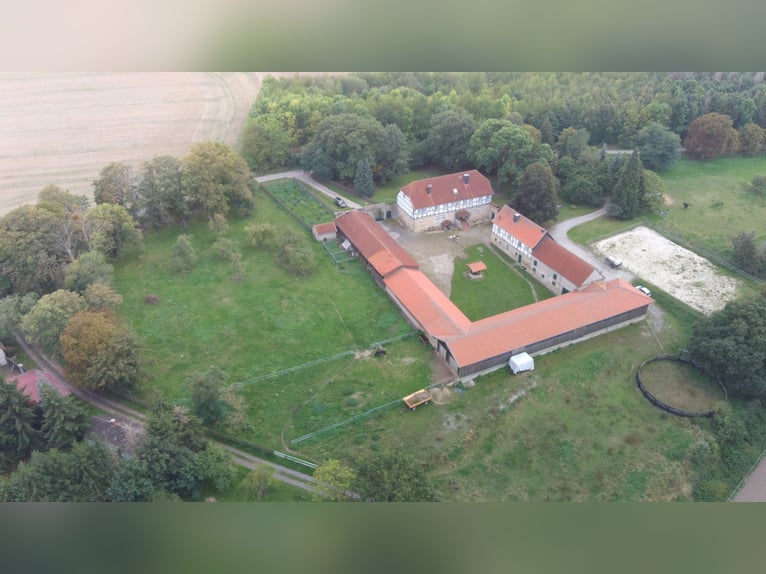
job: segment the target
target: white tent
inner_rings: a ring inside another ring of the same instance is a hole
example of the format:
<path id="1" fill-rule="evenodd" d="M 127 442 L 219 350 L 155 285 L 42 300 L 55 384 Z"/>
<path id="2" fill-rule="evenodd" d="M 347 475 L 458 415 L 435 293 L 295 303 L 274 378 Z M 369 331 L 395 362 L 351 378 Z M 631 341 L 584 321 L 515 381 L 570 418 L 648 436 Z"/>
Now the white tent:
<path id="1" fill-rule="evenodd" d="M 512 356 L 509 360 L 508 365 L 514 374 L 524 371 L 530 370 L 534 370 L 534 360 L 527 352 Z"/>

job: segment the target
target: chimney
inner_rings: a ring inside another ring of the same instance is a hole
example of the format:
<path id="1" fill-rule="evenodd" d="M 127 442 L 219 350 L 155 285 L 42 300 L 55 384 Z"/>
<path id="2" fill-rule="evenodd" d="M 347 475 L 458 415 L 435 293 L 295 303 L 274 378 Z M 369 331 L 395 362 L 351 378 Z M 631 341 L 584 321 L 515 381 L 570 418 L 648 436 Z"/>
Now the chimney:
<path id="1" fill-rule="evenodd" d="M 459 193 L 457 189 L 458 188 L 453 188 L 453 194 L 456 195 Z"/>
<path id="2" fill-rule="evenodd" d="M 430 183 L 426 185 L 426 192 L 429 196 L 431 194 L 432 184 L 430 184 Z"/>
<path id="3" fill-rule="evenodd" d="M 466 186 L 469 182 L 469 175 L 468 173 L 464 173 L 463 176 L 463 181 Z"/>
<path id="4" fill-rule="evenodd" d="M 516 223 L 518 222 L 520 218 L 520 214 L 519 213 L 515 213 L 513 217 L 513 222 Z"/>

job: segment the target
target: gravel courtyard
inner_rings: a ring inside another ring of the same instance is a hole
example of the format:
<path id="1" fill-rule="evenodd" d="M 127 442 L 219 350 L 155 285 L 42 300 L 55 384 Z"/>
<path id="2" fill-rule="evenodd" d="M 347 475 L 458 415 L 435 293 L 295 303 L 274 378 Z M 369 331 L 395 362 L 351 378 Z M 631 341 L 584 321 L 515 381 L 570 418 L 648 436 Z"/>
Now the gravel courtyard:
<path id="1" fill-rule="evenodd" d="M 665 238 L 647 227 L 640 226 L 627 232 L 606 239 L 594 244 L 594 248 L 604 256 L 613 256 L 623 260 L 623 266 L 693 308 L 708 314 L 720 309 L 730 300 L 736 297 L 740 282 L 719 272 L 715 266 L 705 259 Z"/>
<path id="2" fill-rule="evenodd" d="M 387 220 L 383 225 L 387 232 L 403 247 L 407 250 L 420 265 L 423 272 L 441 291 L 449 297 L 451 290 L 451 282 L 454 269 L 454 258 L 462 254 L 465 248 L 469 246 L 488 242 L 491 234 L 491 223 L 486 223 L 472 227 L 468 230 L 423 232 L 417 233 L 405 228 L 398 220 Z M 455 242 L 449 239 L 450 235 L 455 235 L 459 238 Z"/>

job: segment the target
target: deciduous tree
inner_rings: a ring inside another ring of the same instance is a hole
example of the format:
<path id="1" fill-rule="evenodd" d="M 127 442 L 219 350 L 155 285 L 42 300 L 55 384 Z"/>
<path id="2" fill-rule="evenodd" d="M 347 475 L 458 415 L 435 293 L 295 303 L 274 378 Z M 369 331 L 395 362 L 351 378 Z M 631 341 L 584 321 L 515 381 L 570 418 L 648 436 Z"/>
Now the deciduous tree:
<path id="1" fill-rule="evenodd" d="M 80 253 L 76 259 L 64 267 L 64 288 L 80 293 L 84 293 L 88 287 L 95 284 L 110 285 L 113 277 L 113 266 L 106 260 L 106 256 L 102 252 L 93 250 Z"/>
<path id="2" fill-rule="evenodd" d="M 541 224 L 556 217 L 558 213 L 556 192 L 557 188 L 557 182 L 548 166 L 538 163 L 534 163 L 527 167 L 519 181 L 518 188 L 511 203 L 513 207 L 522 213 L 531 220 Z"/>
<path id="3" fill-rule="evenodd" d="M 204 371 L 191 373 L 186 380 L 186 385 L 191 395 L 191 411 L 202 420 L 204 424 L 212 426 L 223 423 L 231 412 L 233 407 L 224 399 L 224 387 L 228 384 L 229 375 L 218 367 L 213 365 Z"/>
<path id="4" fill-rule="evenodd" d="M 71 317 L 60 335 L 61 353 L 64 359 L 68 378 L 81 387 L 86 387 L 86 380 L 92 381 L 92 377 L 88 377 L 88 372 L 95 360 L 106 351 L 110 341 L 117 328 L 114 318 L 110 313 L 83 310 Z M 102 390 L 98 388 L 87 386 L 93 390 Z"/>
<path id="5" fill-rule="evenodd" d="M 638 132 L 637 139 L 637 148 L 640 154 L 641 160 L 644 166 L 651 170 L 661 170 L 670 166 L 676 159 L 681 140 L 679 136 L 660 123 L 653 122 L 645 126 Z"/>
<path id="6" fill-rule="evenodd" d="M 584 153 L 588 146 L 590 135 L 586 129 L 582 128 L 566 127 L 559 135 L 556 145 L 556 149 L 560 157 L 570 157 L 576 160 Z"/>
<path id="7" fill-rule="evenodd" d="M 94 207 L 86 212 L 84 229 L 88 248 L 92 250 L 97 250 L 104 254 L 107 258 L 112 259 L 118 258 L 127 245 L 141 245 L 142 235 L 132 215 L 122 206 L 109 203 L 104 203 Z"/>
<path id="8" fill-rule="evenodd" d="M 77 313 L 85 308 L 86 304 L 84 297 L 79 294 L 66 290 L 58 290 L 50 294 L 42 296 L 22 320 L 20 326 L 22 332 L 27 335 L 30 341 L 38 345 L 46 352 L 58 358 L 61 350 L 59 338 L 70 319 Z"/>
<path id="9" fill-rule="evenodd" d="M 382 502 L 430 502 L 439 499 L 428 477 L 425 467 L 411 456 L 398 452 L 378 453 L 366 456 L 355 463 L 357 470 L 357 478 L 354 485 L 363 500 Z"/>
<path id="10" fill-rule="evenodd" d="M 304 149 L 301 158 L 301 164 L 304 170 L 313 172 L 317 177 L 349 182 L 353 181 L 358 161 L 365 157 L 371 159 L 374 181 L 384 183 L 405 172 L 409 165 L 409 158 L 406 147 L 406 140 L 400 129 L 392 124 L 385 127 L 376 119 L 352 114 L 344 113 L 327 117 L 320 123 L 313 139 Z"/>
<path id="11" fill-rule="evenodd" d="M 40 294 L 49 293 L 61 287 L 63 283 L 63 264 L 69 261 L 66 251 L 62 249 L 55 233 L 55 215 L 49 211 L 33 206 L 23 206 L 12 211 L 0 220 L 0 296 L 15 293 L 36 292 Z"/>
<path id="12" fill-rule="evenodd" d="M 143 360 L 142 343 L 134 333 L 126 326 L 119 326 L 112 335 L 100 353 L 94 356 L 85 374 L 83 381 L 85 387 L 95 390 L 102 390 L 106 389 L 121 394 L 129 394 L 145 380 L 146 376 Z"/>
<path id="13" fill-rule="evenodd" d="M 234 476 L 234 468 L 229 454 L 209 444 L 205 437 L 200 420 L 180 407 L 174 407 L 161 400 L 153 408 L 147 420 L 146 432 L 133 458 L 124 461 L 108 491 L 110 498 L 116 501 L 148 501 L 157 493 L 171 493 L 186 499 L 198 500 L 202 498 L 204 488 L 209 485 L 219 490 L 227 488 Z"/>
<path id="14" fill-rule="evenodd" d="M 427 157 L 435 164 L 449 171 L 458 171 L 470 166 L 468 156 L 470 139 L 476 130 L 476 125 L 472 115 L 459 108 L 442 111 L 432 116 L 430 130 L 424 144 Z"/>
<path id="15" fill-rule="evenodd" d="M 6 486 L 0 494 L 4 502 L 99 502 L 107 500 L 106 492 L 114 476 L 116 465 L 114 457 L 107 447 L 99 441 L 76 442 L 69 452 L 61 452 L 55 449 L 45 452 L 34 452 L 28 462 L 23 462 L 10 477 Z"/>
<path id="16" fill-rule="evenodd" d="M 174 268 L 181 273 L 186 273 L 192 270 L 197 261 L 197 254 L 191 242 L 191 236 L 186 234 L 180 234 L 177 238 L 173 251 L 173 256 L 172 263 Z"/>
<path id="17" fill-rule="evenodd" d="M 712 112 L 694 119 L 689 125 L 684 143 L 687 155 L 696 159 L 711 159 L 721 155 L 736 152 L 739 147 L 739 140 L 737 131 L 733 126 L 733 120 L 729 115 Z"/>
<path id="18" fill-rule="evenodd" d="M 245 127 L 242 145 L 242 155 L 252 170 L 268 170 L 286 166 L 289 156 L 290 134 L 276 117 L 271 115 L 261 115 L 249 120 Z"/>
<path id="19" fill-rule="evenodd" d="M 756 275 L 764 268 L 765 262 L 764 253 L 758 249 L 755 240 L 755 231 L 743 232 L 732 238 L 733 254 L 734 263 L 743 270 L 751 274 Z"/>
<path id="20" fill-rule="evenodd" d="M 88 201 L 85 196 L 72 194 L 54 185 L 47 185 L 38 196 L 37 206 L 51 214 L 50 235 L 55 242 L 58 249 L 66 254 L 68 261 L 74 261 L 85 246 L 84 236 L 82 229 L 85 214 L 88 209 Z"/>
<path id="21" fill-rule="evenodd" d="M 207 141 L 194 144 L 187 155 L 182 160 L 182 183 L 184 191 L 190 198 L 193 204 L 211 218 L 216 214 L 225 214 L 231 209 L 241 215 L 247 214 L 254 205 L 254 199 L 249 185 L 250 171 L 245 161 L 228 146 L 220 142 Z"/>
<path id="22" fill-rule="evenodd" d="M 330 459 L 315 469 L 314 474 L 314 478 L 316 486 L 314 493 L 314 500 L 319 501 L 329 500 L 336 502 L 351 501 L 351 489 L 357 476 L 353 469 L 344 465 L 339 461 L 335 459 Z"/>
<path id="23" fill-rule="evenodd" d="M 766 141 L 766 131 L 758 125 L 754 123 L 748 123 L 739 129 L 739 134 L 740 150 L 743 155 L 748 156 L 755 156 L 763 151 L 764 141 Z"/>
<path id="24" fill-rule="evenodd" d="M 132 216 L 136 215 L 139 208 L 138 195 L 138 181 L 131 166 L 118 162 L 113 162 L 103 168 L 99 174 L 99 178 L 93 181 L 95 203 L 100 204 L 108 203 L 124 207 Z"/>
<path id="25" fill-rule="evenodd" d="M 694 358 L 709 372 L 722 379 L 732 397 L 766 398 L 766 298 L 757 296 L 728 302 L 723 309 L 697 321 L 694 325 L 688 348 Z"/>
<path id="26" fill-rule="evenodd" d="M 189 215 L 189 206 L 184 195 L 182 183 L 182 165 L 180 160 L 172 156 L 159 156 L 144 164 L 139 185 L 140 203 L 145 212 L 142 216 L 142 221 L 147 221 L 155 228 L 173 224 L 185 226 Z"/>

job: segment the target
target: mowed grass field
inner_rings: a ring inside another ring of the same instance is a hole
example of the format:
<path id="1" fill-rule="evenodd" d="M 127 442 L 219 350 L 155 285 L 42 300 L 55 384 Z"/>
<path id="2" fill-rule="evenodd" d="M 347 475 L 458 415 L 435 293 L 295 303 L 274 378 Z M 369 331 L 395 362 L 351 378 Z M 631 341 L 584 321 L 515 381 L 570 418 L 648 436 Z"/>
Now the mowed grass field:
<path id="1" fill-rule="evenodd" d="M 548 298 L 553 296 L 547 289 L 517 268 L 510 268 L 488 245 L 475 245 L 465 249 L 465 258 L 455 258 L 455 271 L 452 278 L 450 298 L 470 320 L 475 321 Z M 480 279 L 467 278 L 467 263 L 481 261 L 488 267 Z"/>
<path id="2" fill-rule="evenodd" d="M 642 361 L 667 349 L 676 349 L 687 339 L 686 316 L 673 308 L 656 310 L 657 317 L 536 358 L 536 370 L 514 376 L 504 369 L 477 379 L 475 386 L 460 392 L 453 390 L 444 404 L 433 404 L 412 412 L 396 408 L 299 445 L 303 453 L 317 458 L 342 456 L 349 460 L 373 450 L 403 450 L 424 461 L 433 469 L 431 475 L 445 501 L 594 501 L 691 500 L 692 484 L 691 450 L 700 437 L 707 435 L 709 422 L 672 417 L 651 405 L 636 387 L 634 374 Z"/>
<path id="3" fill-rule="evenodd" d="M 441 393 L 439 401 L 410 412 L 397 399 L 431 383 L 434 354 L 413 337 L 388 345 L 385 357 L 374 357 L 367 348 L 374 342 L 410 332 L 399 312 L 356 261 L 338 271 L 320 245 L 313 243 L 319 269 L 311 278 L 295 278 L 282 269 L 272 254 L 243 247 L 245 278 L 232 282 L 229 264 L 209 252 L 214 239 L 203 223 L 190 229 L 201 261 L 188 276 L 178 276 L 169 269 L 170 254 L 178 229 L 147 237 L 147 249 L 128 258 L 117 271 L 117 283 L 126 300 L 120 312 L 146 342 L 148 363 L 155 380 L 143 392 L 148 399 L 153 385 L 174 400 L 189 395 L 182 384 L 187 372 L 216 364 L 230 373 L 248 407 L 249 428 L 236 431 L 237 436 L 320 463 L 334 457 L 349 463 L 370 452 L 400 450 L 426 462 L 443 500 L 478 501 L 691 500 L 693 467 L 690 461 L 694 445 L 709 432 L 709 422 L 677 418 L 652 406 L 636 388 L 634 374 L 644 359 L 684 347 L 695 313 L 657 290 L 656 303 L 645 321 L 536 358 L 536 370 L 513 377 L 506 369 L 477 379 L 474 387 Z M 300 230 L 298 223 L 261 193 L 254 217 L 232 223 L 232 236 L 243 241 L 243 227 L 251 221 L 264 221 Z M 296 444 L 289 441 L 391 402 L 392 406 Z M 248 382 L 255 377 L 346 351 L 351 353 L 277 377 Z M 159 305 L 144 305 L 145 294 L 160 295 Z"/>
<path id="4" fill-rule="evenodd" d="M 373 343 L 412 332 L 396 308 L 357 261 L 347 263 L 338 271 L 320 244 L 310 240 L 318 266 L 315 274 L 304 278 L 293 276 L 279 265 L 273 253 L 244 246 L 244 227 L 251 222 L 268 222 L 282 228 L 301 229 L 296 221 L 264 194 L 258 193 L 256 214 L 248 220 L 232 221 L 231 237 L 240 241 L 245 270 L 242 280 L 231 280 L 231 265 L 211 252 L 214 236 L 202 222 L 187 229 L 200 260 L 194 270 L 182 276 L 171 269 L 172 249 L 180 229 L 174 229 L 147 236 L 143 253 L 130 255 L 116 269 L 115 285 L 125 299 L 119 313 L 145 343 L 146 366 L 153 379 L 140 394 L 149 400 L 155 387 L 171 400 L 185 399 L 190 394 L 183 384 L 188 374 L 216 365 L 226 371 L 234 384 L 345 352 L 350 354 L 265 381 L 243 384 L 240 391 L 250 407 L 248 413 L 252 429 L 243 432 L 243 437 L 276 448 L 288 439 L 412 391 L 410 386 L 428 384 L 427 353 L 416 337 L 391 345 L 387 357 L 360 356 Z M 158 295 L 159 304 L 145 304 L 146 295 Z"/>

